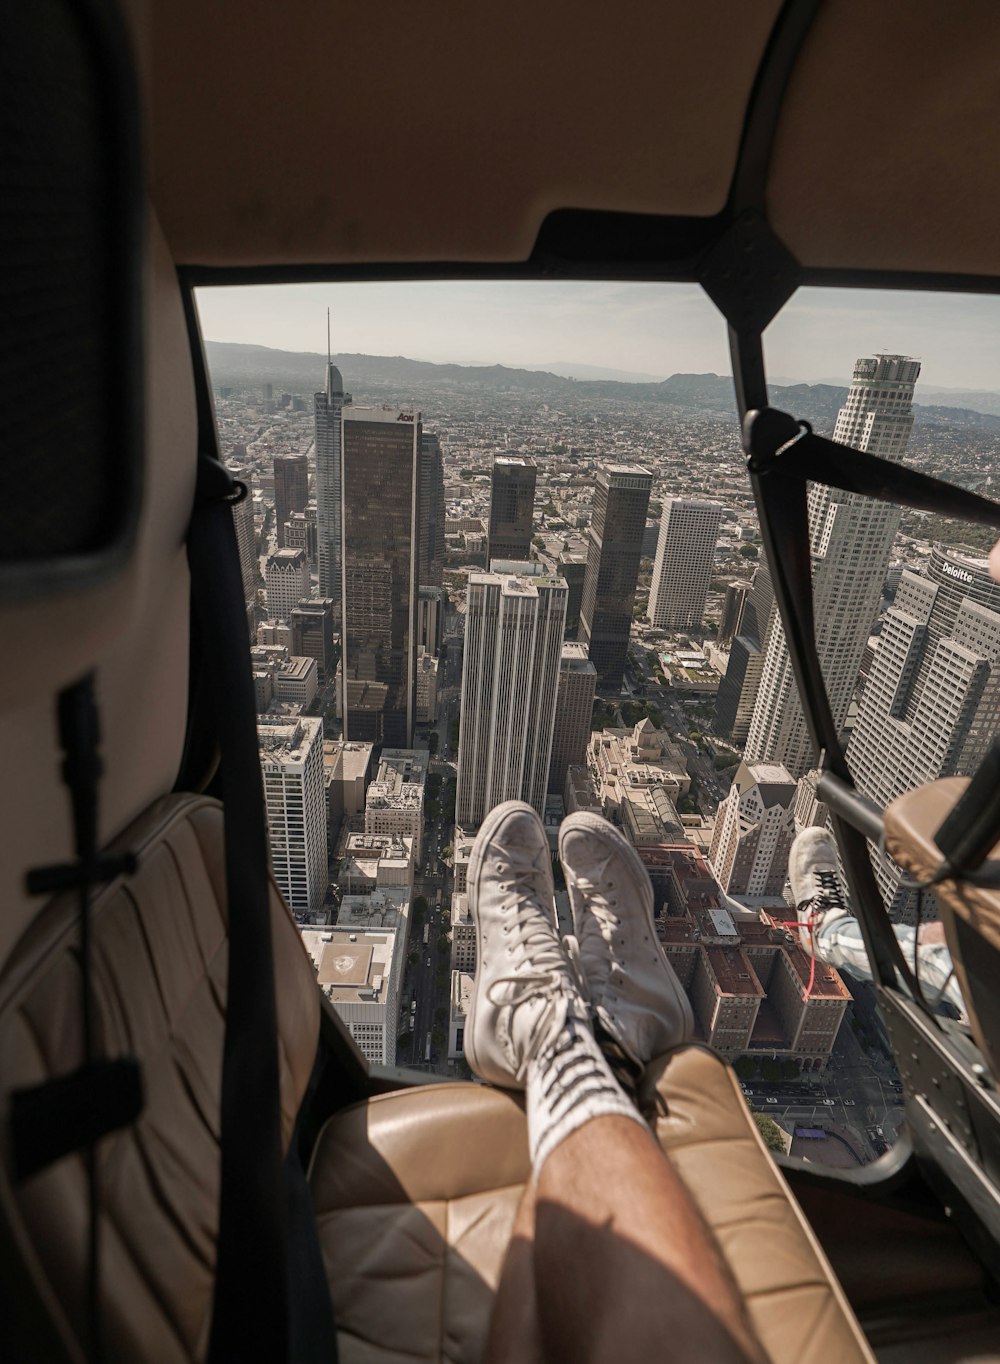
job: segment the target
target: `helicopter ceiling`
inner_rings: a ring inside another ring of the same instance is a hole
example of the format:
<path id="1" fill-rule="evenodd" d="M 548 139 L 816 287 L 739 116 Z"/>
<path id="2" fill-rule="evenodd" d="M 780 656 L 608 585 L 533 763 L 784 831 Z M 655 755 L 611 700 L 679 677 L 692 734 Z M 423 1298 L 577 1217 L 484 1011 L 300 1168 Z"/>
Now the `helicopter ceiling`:
<path id="1" fill-rule="evenodd" d="M 705 6 L 674 3 L 626 7 L 516 1 L 503 7 L 395 7 L 376 23 L 366 7 L 296 3 L 279 7 L 155 0 L 135 16 L 148 75 L 148 124 L 153 199 L 175 259 L 189 266 L 272 267 L 463 262 L 499 266 L 528 260 L 547 214 L 569 208 L 708 220 L 726 203 L 753 83 L 781 5 L 775 0 Z M 888 0 L 876 6 L 856 0 L 826 0 L 812 19 L 788 83 L 775 136 L 766 193 L 768 219 L 812 279 L 836 272 L 909 272 L 995 277 L 994 217 L 1000 197 L 1000 169 L 992 144 L 1000 93 L 996 76 L 996 9 L 985 0 L 970 0 L 946 20 L 933 0 Z M 674 274 L 685 275 L 690 239 L 678 238 Z"/>

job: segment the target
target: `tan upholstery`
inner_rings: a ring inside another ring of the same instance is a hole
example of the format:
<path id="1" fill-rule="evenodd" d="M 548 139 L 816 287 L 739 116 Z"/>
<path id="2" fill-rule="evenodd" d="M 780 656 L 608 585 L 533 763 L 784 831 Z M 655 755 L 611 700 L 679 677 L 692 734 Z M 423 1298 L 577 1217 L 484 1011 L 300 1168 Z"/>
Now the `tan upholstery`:
<path id="1" fill-rule="evenodd" d="M 416 1360 L 476 1361 L 482 1357 L 490 1306 L 521 1187 L 528 1174 L 524 1119 L 512 1095 L 456 1084 L 387 1095 L 334 1116 L 323 1129 L 310 1176 L 337 1316 L 342 1364 L 387 1364 L 403 1355 Z M 828 1264 L 781 1175 L 765 1149 L 730 1070 L 712 1052 L 691 1046 L 662 1059 L 648 1073 L 668 1109 L 656 1126 L 660 1140 L 718 1238 L 761 1339 L 775 1364 L 844 1364 L 873 1358 Z"/>
<path id="2" fill-rule="evenodd" d="M 530 1172 L 524 1116 L 513 1096 L 475 1084 L 435 1086 L 381 1096 L 338 1113 L 323 1129 L 310 1174 L 322 1246 L 333 1293 L 342 1364 L 373 1364 L 403 1355 L 414 1360 L 476 1361 L 482 1358 L 492 1302 L 521 1192 Z"/>
<path id="3" fill-rule="evenodd" d="M 1000 1002 L 997 995 L 997 972 L 1000 965 L 1000 890 L 947 879 L 933 888 L 973 1036 L 996 1076 L 1000 1076 Z M 968 778 L 954 777 L 939 780 L 905 793 L 890 804 L 884 817 L 885 843 L 888 853 L 916 880 L 929 880 L 943 859 L 933 837 L 968 785 Z M 1000 843 L 993 850 L 990 861 L 1000 860 Z"/>
<path id="4" fill-rule="evenodd" d="M 24 875 L 29 867 L 68 860 L 71 855 L 69 804 L 61 779 L 55 720 L 56 692 L 91 668 L 96 669 L 104 764 L 99 806 L 102 843 L 117 834 L 174 785 L 183 748 L 187 707 L 189 584 L 184 542 L 193 499 L 197 452 L 197 427 L 191 357 L 175 269 L 155 220 L 150 220 L 146 284 L 146 430 L 143 503 L 135 552 L 117 576 L 97 586 L 45 599 L 0 604 L 0 633 L 18 641 L 19 653 L 31 665 L 8 668 L 0 680 L 0 742 L 5 772 L 19 778 L 0 782 L 0 826 L 4 831 L 0 868 L 0 961 L 4 961 L 39 907 L 25 892 Z"/>
<path id="5" fill-rule="evenodd" d="M 142 1061 L 147 1104 L 135 1127 L 111 1135 L 99 1147 L 108 1359 L 180 1362 L 203 1357 L 212 1293 L 218 1189 L 218 1116 L 225 994 L 226 938 L 221 808 L 201 797 L 170 797 L 156 804 L 119 842 L 141 854 L 140 869 L 127 883 L 112 884 L 97 898 L 93 914 L 96 1037 L 106 1055 L 134 1051 Z M 48 906 L 28 929 L 0 976 L 0 1066 L 5 1114 L 11 1090 L 71 1070 L 80 1060 L 76 905 L 66 897 Z M 70 1343 L 81 1336 L 86 1195 L 82 1160 L 71 1156 L 12 1188 L 9 1151 L 5 1148 L 0 1188 L 3 1216 L 15 1229 L 44 1305 Z M 287 1143 L 312 1068 L 318 1032 L 319 996 L 298 932 L 275 887 L 272 897 L 279 1016 L 283 1132 Z"/>
<path id="6" fill-rule="evenodd" d="M 731 1069 L 709 1050 L 692 1046 L 678 1051 L 650 1066 L 646 1084 L 655 1086 L 667 1109 L 657 1120 L 657 1136 L 715 1234 L 749 1310 L 756 1331 L 774 1363 L 823 1364 L 874 1359 L 827 1260 L 779 1170 L 766 1151 Z"/>

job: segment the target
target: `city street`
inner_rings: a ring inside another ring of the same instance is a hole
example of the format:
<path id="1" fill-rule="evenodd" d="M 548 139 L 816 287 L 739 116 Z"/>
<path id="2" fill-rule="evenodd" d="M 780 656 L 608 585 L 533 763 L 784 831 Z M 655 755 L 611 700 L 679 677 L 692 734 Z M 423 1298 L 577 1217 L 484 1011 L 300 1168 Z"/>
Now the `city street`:
<path id="1" fill-rule="evenodd" d="M 750 1108 L 798 1126 L 842 1126 L 850 1130 L 869 1160 L 882 1153 L 881 1146 L 891 1147 L 903 1121 L 902 1090 L 894 1069 L 884 1057 L 872 1058 L 860 1045 L 849 1022 L 844 1021 L 826 1074 L 812 1084 L 750 1080 L 743 1085 Z"/>
<path id="2" fill-rule="evenodd" d="M 453 842 L 453 825 L 440 810 L 435 818 L 424 821 L 423 864 L 416 871 L 413 899 L 425 898 L 428 908 L 421 925 L 411 925 L 409 955 L 418 954 L 416 963 L 406 962 L 400 1018 L 400 1034 L 409 1036 L 399 1044 L 397 1063 L 447 1074 L 447 1023 L 434 1020 L 438 1009 L 450 1012 L 450 953 L 439 948 L 442 935 L 449 933 L 453 878 L 451 866 L 441 860 L 441 853 Z M 432 726 L 422 729 L 416 741 L 417 747 L 425 745 L 431 728 L 438 733 L 438 754 L 430 759 L 429 772 L 442 777 L 442 785 L 457 776 L 457 754 L 450 750 L 450 727 L 459 709 L 460 674 L 457 642 L 452 641 L 441 662 L 438 681 L 439 720 Z M 432 1042 L 435 1027 L 445 1036 L 440 1045 Z M 428 942 L 424 942 L 424 926 L 428 926 Z M 428 1042 L 433 1060 L 427 1062 Z M 411 1016 L 414 1024 L 412 1031 L 408 1029 Z"/>

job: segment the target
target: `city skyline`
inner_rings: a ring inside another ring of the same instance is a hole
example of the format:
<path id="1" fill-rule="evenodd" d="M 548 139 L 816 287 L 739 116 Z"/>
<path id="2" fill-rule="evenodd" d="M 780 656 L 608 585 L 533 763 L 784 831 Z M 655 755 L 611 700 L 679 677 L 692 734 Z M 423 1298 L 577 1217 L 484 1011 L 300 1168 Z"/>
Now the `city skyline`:
<path id="1" fill-rule="evenodd" d="M 438 281 L 249 286 L 197 291 L 203 334 L 210 340 L 260 344 L 305 353 L 325 353 L 325 308 L 331 307 L 333 347 L 336 352 L 406 356 L 417 360 L 470 365 L 500 364 L 531 369 L 597 367 L 656 381 L 677 373 L 731 373 L 726 332 L 721 316 L 695 285 L 571 282 Z M 876 348 L 919 356 L 926 388 L 1000 391 L 1000 300 L 983 295 L 934 294 L 905 291 L 804 288 L 799 291 L 765 332 L 765 358 L 772 381 L 830 383 L 849 371 L 856 356 Z"/>

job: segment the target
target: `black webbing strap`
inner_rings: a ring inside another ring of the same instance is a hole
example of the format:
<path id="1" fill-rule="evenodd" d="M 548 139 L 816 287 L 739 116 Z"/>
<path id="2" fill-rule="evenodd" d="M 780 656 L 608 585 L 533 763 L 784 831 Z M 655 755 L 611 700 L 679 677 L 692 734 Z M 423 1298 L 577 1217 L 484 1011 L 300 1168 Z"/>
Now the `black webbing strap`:
<path id="1" fill-rule="evenodd" d="M 920 483 L 939 484 L 922 474 L 903 491 L 897 491 L 894 475 L 914 475 L 912 470 L 812 435 L 808 425 L 774 409 L 749 412 L 744 420 L 743 437 L 767 560 L 785 633 L 790 662 L 812 742 L 825 768 L 853 788 L 853 782 L 831 711 L 816 643 L 811 558 L 806 486 L 808 480 L 889 501 L 902 501 L 927 492 Z M 834 829 L 852 888 L 858 893 L 860 927 L 875 978 L 888 986 L 901 976 L 915 999 L 924 1004 L 921 988 L 900 947 L 878 891 L 864 839 L 835 815 Z"/>
<path id="2" fill-rule="evenodd" d="M 250 1359 L 285 1364 L 289 1342 L 287 1197 L 282 1166 L 277 1022 L 270 914 L 266 821 L 256 733 L 256 710 L 249 662 L 245 607 L 231 504 L 246 492 L 214 458 L 201 457 L 195 510 L 188 535 L 188 556 L 196 611 L 221 753 L 221 779 L 225 818 L 225 857 L 228 916 L 228 983 L 221 1097 L 221 1173 L 217 1262 L 209 1355 L 210 1364 L 246 1364 Z"/>

